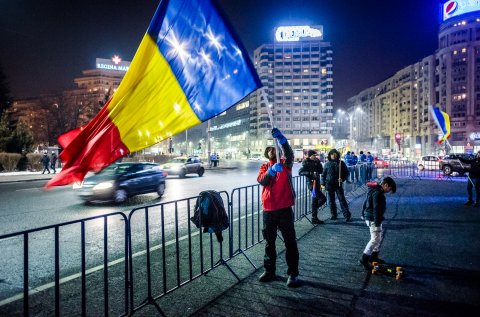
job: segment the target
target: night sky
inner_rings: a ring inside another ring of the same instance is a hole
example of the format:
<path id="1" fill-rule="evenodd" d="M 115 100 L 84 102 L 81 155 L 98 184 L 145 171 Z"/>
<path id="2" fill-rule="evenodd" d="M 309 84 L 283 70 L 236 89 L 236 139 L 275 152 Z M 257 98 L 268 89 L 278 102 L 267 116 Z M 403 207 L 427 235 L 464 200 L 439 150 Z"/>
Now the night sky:
<path id="1" fill-rule="evenodd" d="M 363 1 L 353 0 L 219 0 L 220 5 L 251 55 L 259 45 L 273 41 L 273 28 L 282 25 L 309 25 L 319 24 L 324 26 L 324 40 L 332 42 L 334 53 L 334 107 L 344 107 L 346 100 L 362 90 L 378 83 L 392 75 L 403 67 L 413 63 L 437 50 L 438 13 L 438 0 L 403 0 Z M 116 54 L 124 60 L 131 60 L 147 28 L 159 1 L 136 0 L 126 1 L 0 0 L 0 62 L 8 81 L 13 98 L 33 97 L 46 92 L 52 92 L 74 87 L 73 78 L 81 76 L 83 70 L 95 68 L 95 58 L 110 58 Z"/>

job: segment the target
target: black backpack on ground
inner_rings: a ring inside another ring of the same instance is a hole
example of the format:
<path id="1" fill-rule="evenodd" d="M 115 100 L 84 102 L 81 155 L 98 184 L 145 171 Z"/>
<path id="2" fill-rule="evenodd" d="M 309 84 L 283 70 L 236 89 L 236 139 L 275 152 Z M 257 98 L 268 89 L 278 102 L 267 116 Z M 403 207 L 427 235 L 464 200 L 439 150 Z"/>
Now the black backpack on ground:
<path id="1" fill-rule="evenodd" d="M 219 193 L 213 190 L 201 191 L 195 205 L 194 216 L 190 218 L 197 228 L 203 227 L 204 228 L 203 232 L 215 233 L 219 242 L 223 241 L 222 231 L 229 227 L 229 218 L 225 209 L 222 197 Z"/>

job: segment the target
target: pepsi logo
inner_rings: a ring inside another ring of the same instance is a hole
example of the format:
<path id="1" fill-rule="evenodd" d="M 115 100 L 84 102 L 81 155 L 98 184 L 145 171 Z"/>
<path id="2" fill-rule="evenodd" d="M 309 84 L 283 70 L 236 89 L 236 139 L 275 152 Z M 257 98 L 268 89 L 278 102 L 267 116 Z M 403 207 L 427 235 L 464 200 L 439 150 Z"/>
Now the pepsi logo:
<path id="1" fill-rule="evenodd" d="M 444 12 L 446 15 L 450 15 L 454 13 L 457 9 L 458 7 L 458 3 L 455 1 L 449 1 L 444 7 Z"/>

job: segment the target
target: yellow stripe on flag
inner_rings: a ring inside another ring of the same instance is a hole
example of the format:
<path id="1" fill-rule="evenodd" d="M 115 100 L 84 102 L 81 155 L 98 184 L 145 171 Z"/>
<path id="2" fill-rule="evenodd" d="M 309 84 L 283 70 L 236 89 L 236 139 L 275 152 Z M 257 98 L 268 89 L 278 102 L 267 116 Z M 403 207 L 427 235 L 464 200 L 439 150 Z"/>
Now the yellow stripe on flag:
<path id="1" fill-rule="evenodd" d="M 109 116 L 120 132 L 121 139 L 130 152 L 134 152 L 157 143 L 171 136 L 181 132 L 201 122 L 193 111 L 185 95 L 169 65 L 160 52 L 156 44 L 147 33 L 143 39 L 131 64 L 128 71 L 114 95 L 108 107 Z"/>

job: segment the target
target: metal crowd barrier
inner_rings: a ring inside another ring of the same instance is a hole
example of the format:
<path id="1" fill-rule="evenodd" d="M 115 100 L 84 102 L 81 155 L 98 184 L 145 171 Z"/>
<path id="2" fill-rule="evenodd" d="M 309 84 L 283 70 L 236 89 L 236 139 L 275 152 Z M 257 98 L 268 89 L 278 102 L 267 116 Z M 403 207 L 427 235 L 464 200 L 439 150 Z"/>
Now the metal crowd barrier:
<path id="1" fill-rule="evenodd" d="M 0 273 L 8 267 L 21 280 L 11 281 L 12 289 L 3 291 L 0 297 L 0 315 L 14 312 L 29 316 L 32 312 L 31 302 L 52 303 L 52 307 L 46 306 L 46 315 L 71 315 L 80 313 L 85 316 L 102 306 L 104 315 L 130 315 L 148 305 L 154 305 L 161 315 L 165 315 L 156 301 L 220 266 L 224 266 L 239 280 L 237 275 L 227 262 L 239 255 L 243 255 L 256 270 L 256 265 L 245 252 L 263 241 L 262 231 L 263 221 L 261 206 L 261 185 L 257 184 L 233 189 L 231 193 L 221 192 L 230 220 L 230 229 L 223 231 L 223 242 L 219 243 L 214 235 L 193 227 L 190 219 L 193 215 L 197 196 L 133 209 L 128 215 L 118 212 L 0 236 L 0 245 L 4 251 L 0 260 Z M 354 169 L 353 179 L 344 184 L 347 200 L 364 195 L 367 190 L 366 182 L 387 176 L 421 178 L 423 173 L 428 173 L 429 178 L 446 180 L 430 171 L 421 171 L 413 164 L 391 165 L 387 168 L 380 169 L 359 163 Z M 295 222 L 307 218 L 311 213 L 311 195 L 304 177 L 297 176 L 291 180 L 296 193 L 294 210 Z M 49 261 L 53 263 L 51 272 L 43 272 Z M 36 249 L 36 240 L 40 240 L 41 250 Z M 35 279 L 30 278 L 37 272 L 43 273 Z M 329 208 L 327 203 L 321 208 Z M 52 244 L 46 245 L 53 238 Z"/>
<path id="2" fill-rule="evenodd" d="M 45 311 L 41 312 L 48 316 L 73 315 L 80 312 L 82 316 L 95 313 L 89 309 L 96 301 L 96 314 L 102 310 L 105 315 L 113 314 L 123 316 L 129 313 L 128 298 L 128 271 L 127 218 L 123 213 L 118 212 L 39 228 L 0 236 L 0 243 L 2 254 L 0 261 L 0 272 L 9 271 L 9 276 L 2 274 L 0 280 L 10 281 L 12 290 L 2 290 L 3 296 L 11 295 L 6 298 L 0 298 L 0 315 L 20 314 L 27 317 L 32 314 L 31 303 L 37 304 L 42 303 Z M 117 255 L 116 261 L 110 261 L 109 253 L 113 248 Z M 121 279 L 123 283 L 111 285 L 111 276 Z M 5 247 L 6 243 L 12 244 L 18 248 Z M 8 305 L 10 309 L 7 313 L 3 308 Z M 12 294 L 21 288 L 21 294 Z M 14 280 L 21 277 L 22 282 Z M 98 287 L 93 288 L 91 283 Z M 99 257 L 97 250 L 101 251 Z M 69 305 L 64 304 L 68 301 Z"/>

